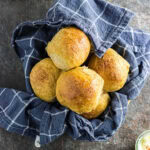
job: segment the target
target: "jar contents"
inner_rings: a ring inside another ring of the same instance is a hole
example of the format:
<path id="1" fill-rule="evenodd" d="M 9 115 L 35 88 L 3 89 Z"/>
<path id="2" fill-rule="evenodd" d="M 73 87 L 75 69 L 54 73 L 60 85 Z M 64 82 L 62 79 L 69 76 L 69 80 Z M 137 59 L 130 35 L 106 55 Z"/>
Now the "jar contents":
<path id="1" fill-rule="evenodd" d="M 138 150 L 150 150 L 150 133 L 148 133 L 146 134 L 139 139 L 138 148 Z"/>

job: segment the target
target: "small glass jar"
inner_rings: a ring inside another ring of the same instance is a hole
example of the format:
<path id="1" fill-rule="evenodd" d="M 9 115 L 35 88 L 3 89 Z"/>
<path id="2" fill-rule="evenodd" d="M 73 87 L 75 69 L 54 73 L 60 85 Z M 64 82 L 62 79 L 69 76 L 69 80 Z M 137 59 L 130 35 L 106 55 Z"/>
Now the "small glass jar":
<path id="1" fill-rule="evenodd" d="M 142 141 L 145 139 L 143 138 L 148 136 L 149 138 L 150 134 L 150 130 L 147 130 L 145 131 L 141 134 L 139 136 L 136 141 L 135 148 L 135 150 L 150 150 L 150 147 L 146 149 L 143 149 L 141 143 L 142 145 Z M 148 143 L 150 142 L 149 140 Z"/>

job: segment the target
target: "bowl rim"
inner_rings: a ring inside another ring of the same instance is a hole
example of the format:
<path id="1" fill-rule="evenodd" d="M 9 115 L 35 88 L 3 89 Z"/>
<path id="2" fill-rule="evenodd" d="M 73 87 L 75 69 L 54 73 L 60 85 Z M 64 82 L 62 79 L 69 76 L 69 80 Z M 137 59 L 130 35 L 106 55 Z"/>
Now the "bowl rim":
<path id="1" fill-rule="evenodd" d="M 135 150 L 138 150 L 138 144 L 140 140 L 145 134 L 150 133 L 150 130 L 146 130 L 140 134 L 137 139 L 135 145 Z"/>

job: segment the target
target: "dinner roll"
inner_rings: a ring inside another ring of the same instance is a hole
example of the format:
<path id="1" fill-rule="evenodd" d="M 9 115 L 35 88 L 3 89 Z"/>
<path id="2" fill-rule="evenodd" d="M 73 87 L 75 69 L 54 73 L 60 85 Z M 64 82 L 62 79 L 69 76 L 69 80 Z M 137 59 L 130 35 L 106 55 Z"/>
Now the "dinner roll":
<path id="1" fill-rule="evenodd" d="M 30 82 L 33 90 L 36 96 L 43 100 L 47 102 L 49 102 L 53 101 L 53 100 L 56 95 L 56 82 L 59 76 L 60 72 L 60 70 L 55 66 L 50 58 L 46 58 L 42 60 L 34 66 L 30 74 Z"/>
<path id="2" fill-rule="evenodd" d="M 86 113 L 82 114 L 82 116 L 88 119 L 92 119 L 97 117 L 103 113 L 107 107 L 109 103 L 110 99 L 110 97 L 108 93 L 105 92 L 101 94 L 98 105 L 95 109 L 88 113 Z"/>
<path id="3" fill-rule="evenodd" d="M 63 70 L 68 70 L 72 68 L 77 67 L 84 63 L 88 56 L 90 51 L 90 42 L 88 38 L 85 34 L 85 33 L 78 29 L 74 27 L 68 27 L 61 29 L 53 38 L 48 44 L 46 48 L 46 50 L 48 54 L 54 63 L 57 67 Z"/>
<path id="4" fill-rule="evenodd" d="M 94 71 L 85 67 L 78 67 L 76 68 L 71 70 L 67 72 L 63 72 L 60 76 L 57 81 L 56 90 L 56 96 L 58 100 L 62 105 L 67 107 L 73 111 L 79 114 L 80 114 L 92 111 L 94 109 L 95 109 L 98 104 L 99 99 L 102 92 L 104 82 L 102 78 Z"/>
<path id="5" fill-rule="evenodd" d="M 126 60 L 115 51 L 114 50 L 110 48 L 111 49 L 108 49 L 102 58 L 98 58 L 97 56 L 93 55 L 89 62 L 89 68 L 90 68 L 96 71 L 104 80 L 104 90 L 108 92 L 113 92 L 118 90 L 122 88 L 126 82 L 128 75 L 130 65 L 129 64 Z"/>

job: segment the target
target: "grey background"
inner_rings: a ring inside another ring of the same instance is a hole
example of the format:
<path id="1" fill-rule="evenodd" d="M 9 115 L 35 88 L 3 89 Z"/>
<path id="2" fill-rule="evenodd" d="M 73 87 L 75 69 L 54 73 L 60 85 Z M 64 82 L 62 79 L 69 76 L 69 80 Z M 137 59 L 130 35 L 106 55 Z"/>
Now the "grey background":
<path id="1" fill-rule="evenodd" d="M 0 87 L 5 87 L 14 88 L 20 90 L 25 90 L 24 74 L 23 71 L 22 66 L 19 60 L 10 44 L 13 29 L 20 23 L 29 20 L 35 20 L 43 18 L 45 15 L 53 0 L 0 0 Z M 115 135 L 114 137 L 107 142 L 92 143 L 88 142 L 74 141 L 66 135 L 62 136 L 58 140 L 43 147 L 39 150 L 107 150 L 105 149 L 114 150 L 134 150 L 135 141 L 139 134 L 145 130 L 150 129 L 150 77 L 146 84 L 139 97 L 129 105 L 128 109 L 128 113 L 124 124 Z M 107 0 L 113 3 L 132 10 L 136 15 L 130 23 L 131 26 L 142 29 L 150 33 L 150 0 Z M 27 137 L 23 137 L 19 135 L 5 131 L 2 129 L 0 129 L 0 150 L 34 150 L 38 149 L 34 147 L 34 141 Z"/>

